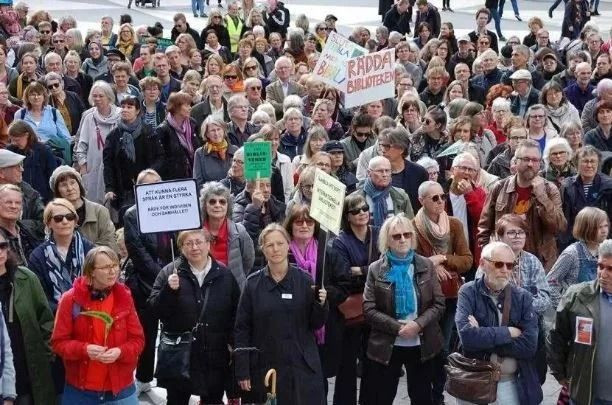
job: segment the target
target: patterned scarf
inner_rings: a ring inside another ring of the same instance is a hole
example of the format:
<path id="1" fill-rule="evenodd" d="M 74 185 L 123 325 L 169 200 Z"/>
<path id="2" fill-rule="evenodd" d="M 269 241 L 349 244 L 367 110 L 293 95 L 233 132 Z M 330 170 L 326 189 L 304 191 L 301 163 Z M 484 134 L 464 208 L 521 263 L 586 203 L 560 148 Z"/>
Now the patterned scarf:
<path id="1" fill-rule="evenodd" d="M 413 263 L 414 255 L 414 250 L 410 250 L 404 258 L 400 258 L 389 251 L 385 253 L 390 265 L 390 269 L 386 276 L 387 280 L 395 285 L 395 301 L 396 319 L 400 320 L 405 319 L 416 310 L 415 294 L 413 281 L 414 269 Z"/>
<path id="2" fill-rule="evenodd" d="M 193 167 L 194 153 L 194 147 L 192 141 L 192 133 L 191 124 L 189 119 L 185 119 L 182 124 L 178 124 L 178 123 L 170 113 L 167 113 L 166 119 L 169 125 L 176 131 L 179 142 L 185 151 L 187 161 L 190 171 Z"/>
<path id="3" fill-rule="evenodd" d="M 303 254 L 295 241 L 291 241 L 289 247 L 295 258 L 298 267 L 303 271 L 310 275 L 316 283 L 318 244 L 316 238 L 312 237 L 306 246 L 305 252 Z M 315 333 L 317 344 L 321 345 L 325 343 L 325 326 L 323 326 L 316 330 Z"/>
<path id="4" fill-rule="evenodd" d="M 213 153 L 217 153 L 220 159 L 225 160 L 228 147 L 228 143 L 226 139 L 224 139 L 220 142 L 218 142 L 214 143 L 209 141 L 206 143 L 206 149 L 209 154 Z"/>
<path id="5" fill-rule="evenodd" d="M 75 279 L 81 275 L 85 255 L 82 237 L 78 231 L 75 232 L 65 260 L 64 260 L 58 250 L 52 235 L 48 237 L 49 244 L 44 248 L 45 264 L 49 271 L 49 277 L 51 281 L 53 289 L 53 297 L 52 310 L 55 310 L 62 294 L 70 289 Z"/>
<path id="6" fill-rule="evenodd" d="M 118 127 L 121 132 L 121 146 L 125 154 L 129 161 L 133 163 L 136 159 L 135 152 L 135 148 L 134 141 L 140 136 L 142 128 L 142 123 L 141 119 L 137 118 L 131 123 L 127 123 L 122 120 L 118 123 Z"/>
<path id="7" fill-rule="evenodd" d="M 420 234 L 423 235 L 432 246 L 435 254 L 444 254 L 448 253 L 450 246 L 450 228 L 448 215 L 443 211 L 440 215 L 439 219 L 437 223 L 433 222 L 425 213 L 424 208 L 420 208 L 415 217 L 415 225 Z"/>
<path id="8" fill-rule="evenodd" d="M 363 189 L 366 195 L 372 199 L 374 205 L 373 210 L 373 225 L 380 228 L 387 216 L 387 200 L 391 187 L 390 183 L 386 188 L 382 189 L 377 188 L 372 182 L 370 178 L 366 178 Z"/>

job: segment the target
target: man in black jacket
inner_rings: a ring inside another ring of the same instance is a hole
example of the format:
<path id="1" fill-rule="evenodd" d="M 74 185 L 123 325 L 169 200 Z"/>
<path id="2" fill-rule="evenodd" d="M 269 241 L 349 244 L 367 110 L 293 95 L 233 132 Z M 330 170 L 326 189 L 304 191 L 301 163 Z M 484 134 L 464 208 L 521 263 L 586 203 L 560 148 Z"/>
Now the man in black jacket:
<path id="1" fill-rule="evenodd" d="M 284 7 L 284 3 L 276 0 L 268 0 L 268 8 L 266 16 L 266 22 L 268 26 L 270 32 L 279 32 L 284 39 L 287 33 L 288 28 L 290 23 L 290 15 L 289 10 Z"/>
<path id="2" fill-rule="evenodd" d="M 431 28 L 431 38 L 438 38 L 440 33 L 441 25 L 441 18 L 437 8 L 426 0 L 418 0 L 417 2 L 418 10 L 416 14 L 415 25 L 416 28 L 420 23 L 424 22 L 428 23 Z M 415 39 L 419 35 L 415 27 Z"/>
<path id="3" fill-rule="evenodd" d="M 202 40 L 199 34 L 194 29 L 190 27 L 186 20 L 186 16 L 182 13 L 178 13 L 173 16 L 174 26 L 171 32 L 171 38 L 174 43 L 176 39 L 181 33 L 186 33 L 192 36 L 195 42 L 198 49 L 203 50 L 203 45 Z M 205 15 L 202 10 L 201 13 Z M 201 18 L 204 15 L 200 15 Z"/>
<path id="4" fill-rule="evenodd" d="M 412 8 L 409 3 L 409 0 L 400 0 L 385 14 L 383 24 L 390 31 L 388 32 L 395 31 L 403 35 L 410 33 L 410 22 L 412 18 Z"/>

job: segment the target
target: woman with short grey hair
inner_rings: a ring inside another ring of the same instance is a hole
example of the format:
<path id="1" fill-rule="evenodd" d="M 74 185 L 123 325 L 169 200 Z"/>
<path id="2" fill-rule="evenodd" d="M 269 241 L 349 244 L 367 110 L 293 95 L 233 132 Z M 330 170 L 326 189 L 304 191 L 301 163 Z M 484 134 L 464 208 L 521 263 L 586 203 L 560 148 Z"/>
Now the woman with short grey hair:
<path id="1" fill-rule="evenodd" d="M 556 137 L 547 141 L 543 154 L 544 165 L 544 169 L 541 174 L 545 179 L 554 182 L 559 189 L 565 178 L 570 177 L 576 174 L 575 168 L 572 162 L 573 152 L 567 140 L 560 137 Z"/>
<path id="2" fill-rule="evenodd" d="M 437 161 L 429 157 L 426 156 L 419 159 L 416 163 L 426 169 L 428 173 L 430 181 L 437 181 L 439 176 L 440 167 Z"/>
<path id="3" fill-rule="evenodd" d="M 210 181 L 203 186 L 200 195 L 200 201 L 203 223 L 203 227 L 209 231 L 211 236 L 210 247 L 210 254 L 215 260 L 228 268 L 234 276 L 241 290 L 243 289 L 247 276 L 250 272 L 254 262 L 255 254 L 253 242 L 243 225 L 232 221 L 232 215 L 233 199 L 228 188 L 218 182 Z"/>

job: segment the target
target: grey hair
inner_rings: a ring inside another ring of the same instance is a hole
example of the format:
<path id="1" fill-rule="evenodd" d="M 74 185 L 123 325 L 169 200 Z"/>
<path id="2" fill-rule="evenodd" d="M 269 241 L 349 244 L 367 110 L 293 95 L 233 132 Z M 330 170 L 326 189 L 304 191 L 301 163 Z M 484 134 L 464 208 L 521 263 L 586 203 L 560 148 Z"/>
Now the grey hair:
<path id="1" fill-rule="evenodd" d="M 429 180 L 428 180 L 421 183 L 418 188 L 418 195 L 419 199 L 424 198 L 430 188 L 436 185 L 440 186 L 441 185 L 437 182 Z"/>
<path id="2" fill-rule="evenodd" d="M 402 34 L 396 31 L 392 31 L 389 35 L 388 38 L 389 42 L 400 42 L 403 37 Z"/>
<path id="3" fill-rule="evenodd" d="M 578 131 L 582 133 L 582 127 L 581 122 L 572 120 L 573 121 L 568 121 L 562 124 L 558 135 L 566 140 L 570 131 Z"/>
<path id="4" fill-rule="evenodd" d="M 112 27 L 114 24 L 114 20 L 110 15 L 106 15 L 101 18 L 101 21 L 106 19 L 109 20 L 110 20 L 111 24 Z"/>
<path id="5" fill-rule="evenodd" d="M 426 156 L 425 156 L 421 158 L 416 162 L 416 163 L 427 170 L 431 168 L 436 168 L 434 169 L 439 170 L 439 166 L 438 162 L 434 159 L 430 157 Z"/>
<path id="6" fill-rule="evenodd" d="M 177 52 L 181 52 L 179 47 L 175 45 L 171 45 L 167 47 L 164 52 L 166 56 L 167 55 L 170 53 Z"/>
<path id="7" fill-rule="evenodd" d="M 54 52 L 50 52 L 46 54 L 44 58 L 44 65 L 46 66 L 52 58 L 56 58 L 60 60 L 61 63 L 62 59 L 60 55 Z"/>
<path id="8" fill-rule="evenodd" d="M 98 80 L 92 85 L 88 99 L 89 105 L 94 105 L 93 97 L 92 95 L 94 90 L 99 89 L 103 92 L 105 96 L 109 99 L 111 104 L 115 104 L 115 95 L 113 90 L 110 84 L 102 80 Z"/>
<path id="9" fill-rule="evenodd" d="M 271 124 L 271 121 L 270 116 L 264 111 L 258 110 L 254 112 L 253 112 L 250 123 L 253 123 L 258 120 L 260 120 L 268 124 Z"/>
<path id="10" fill-rule="evenodd" d="M 244 87 L 246 88 L 259 84 L 261 87 L 262 83 L 261 80 L 258 78 L 254 77 L 250 77 L 244 80 Z"/>
<path id="11" fill-rule="evenodd" d="M 601 257 L 612 257 L 612 239 L 606 239 L 599 245 L 598 252 L 598 256 Z"/>
<path id="12" fill-rule="evenodd" d="M 492 105 L 492 110 L 498 109 L 502 109 L 505 111 L 510 111 L 511 109 L 511 105 L 510 100 L 507 99 L 502 97 L 497 97 L 499 98 L 494 99 Z"/>
<path id="13" fill-rule="evenodd" d="M 153 169 L 148 168 L 150 169 L 145 169 L 141 171 L 138 175 L 136 180 L 136 184 L 138 185 L 143 183 L 145 177 L 149 175 L 154 176 L 155 176 L 161 181 L 162 179 L 158 172 Z"/>
<path id="14" fill-rule="evenodd" d="M 295 108 L 301 111 L 303 108 L 303 102 L 300 96 L 296 95 L 288 95 L 283 101 L 283 112 L 287 112 L 290 108 Z"/>
<path id="15" fill-rule="evenodd" d="M 233 108 L 234 108 L 238 105 L 243 104 L 247 101 L 244 95 L 238 94 L 233 94 L 229 99 L 227 103 L 227 109 L 231 117 L 232 113 L 231 112 Z"/>
<path id="16" fill-rule="evenodd" d="M 274 66 L 276 70 L 281 62 L 289 63 L 291 67 L 293 67 L 293 63 L 291 59 L 285 56 L 280 56 L 276 61 Z"/>
<path id="17" fill-rule="evenodd" d="M 379 252 L 382 254 L 386 254 L 389 250 L 389 234 L 392 228 L 398 225 L 403 225 L 409 228 L 409 231 L 413 233 L 412 244 L 412 248 L 416 249 L 417 242 L 415 233 L 414 228 L 410 219 L 403 213 L 386 218 L 380 229 L 378 242 Z"/>
<path id="18" fill-rule="evenodd" d="M 550 164 L 550 159 L 549 159 L 552 148 L 562 148 L 568 155 L 568 161 L 571 161 L 572 157 L 572 150 L 570 146 L 568 141 L 564 138 L 560 137 L 556 137 L 546 141 L 546 144 L 543 153 L 543 158 L 545 165 L 545 169 L 548 169 Z"/>
<path id="19" fill-rule="evenodd" d="M 293 116 L 298 117 L 303 120 L 303 116 L 302 112 L 298 109 L 294 107 L 290 107 L 284 112 L 283 119 L 285 120 Z"/>
<path id="20" fill-rule="evenodd" d="M 492 259 L 492 255 L 496 249 L 505 249 L 510 252 L 512 253 L 513 257 L 515 257 L 515 255 L 513 251 L 510 246 L 503 242 L 499 241 L 492 241 L 483 247 L 481 254 L 481 258 L 490 260 Z"/>
<path id="21" fill-rule="evenodd" d="M 375 32 L 380 35 L 384 37 L 384 38 L 388 38 L 389 36 L 389 30 L 386 26 L 382 25 L 381 25 L 377 27 Z"/>
<path id="22" fill-rule="evenodd" d="M 256 111 L 262 111 L 268 114 L 269 117 L 272 124 L 276 124 L 277 121 L 276 118 L 274 107 L 273 105 L 267 102 L 264 102 L 257 107 Z"/>
<path id="23" fill-rule="evenodd" d="M 525 45 L 519 44 L 521 45 L 516 45 L 513 47 L 513 51 L 516 51 L 522 53 L 525 57 L 529 58 L 530 54 L 530 48 Z"/>
<path id="24" fill-rule="evenodd" d="M 245 158 L 244 157 L 244 147 L 241 146 L 241 147 L 237 149 L 234 153 L 234 158 L 239 157 Z"/>
<path id="25" fill-rule="evenodd" d="M 308 17 L 304 14 L 299 14 L 294 22 L 295 26 L 299 28 L 302 28 L 305 32 L 309 31 L 309 21 Z"/>
<path id="26" fill-rule="evenodd" d="M 456 155 L 452 162 L 451 168 L 453 168 L 458 165 L 465 160 L 470 160 L 478 170 L 479 169 L 479 165 L 478 161 L 474 156 L 474 155 L 468 152 L 464 152 L 457 155 Z"/>
<path id="27" fill-rule="evenodd" d="M 375 156 L 369 161 L 368 166 L 368 170 L 371 170 L 376 166 L 381 163 L 387 162 L 388 164 L 389 162 L 389 161 L 386 157 L 382 156 Z"/>
<path id="28" fill-rule="evenodd" d="M 600 81 L 597 86 L 596 89 L 598 97 L 601 99 L 602 95 L 602 93 L 612 92 L 612 79 L 605 78 Z"/>
<path id="29" fill-rule="evenodd" d="M 53 80 L 57 80 L 62 86 L 64 82 L 62 76 L 55 72 L 49 72 L 44 76 L 44 80 L 45 86 L 48 85 L 49 81 Z"/>
<path id="30" fill-rule="evenodd" d="M 213 196 L 219 196 L 225 198 L 227 202 L 227 208 L 226 217 L 231 219 L 232 215 L 233 202 L 231 194 L 229 189 L 219 182 L 215 181 L 211 181 L 204 184 L 201 189 L 199 203 L 200 201 L 201 212 L 203 221 L 204 220 L 205 222 L 208 218 L 206 210 L 206 202 Z"/>

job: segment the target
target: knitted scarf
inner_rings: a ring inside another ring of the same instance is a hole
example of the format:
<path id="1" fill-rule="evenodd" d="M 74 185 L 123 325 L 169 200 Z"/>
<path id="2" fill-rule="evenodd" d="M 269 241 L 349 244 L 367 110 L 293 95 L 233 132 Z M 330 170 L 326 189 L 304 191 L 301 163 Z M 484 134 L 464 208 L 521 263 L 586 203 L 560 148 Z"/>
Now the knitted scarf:
<path id="1" fill-rule="evenodd" d="M 297 266 L 303 271 L 310 275 L 316 283 L 317 262 L 318 246 L 317 239 L 313 237 L 307 244 L 303 254 L 295 241 L 291 241 L 289 247 L 295 258 Z M 317 344 L 322 345 L 325 341 L 325 326 L 324 326 L 315 331 L 315 335 Z"/>
<path id="2" fill-rule="evenodd" d="M 437 254 L 444 254 L 448 253 L 450 246 L 450 228 L 448 215 L 443 210 L 437 223 L 433 222 L 426 214 L 423 207 L 417 213 L 415 217 L 415 224 L 418 231 L 431 245 L 436 255 Z"/>
<path id="3" fill-rule="evenodd" d="M 121 136 L 120 140 L 121 144 L 121 148 L 130 162 L 134 163 L 136 159 L 135 152 L 135 148 L 134 141 L 141 135 L 142 127 L 142 121 L 140 118 L 136 118 L 132 123 L 127 123 L 122 120 L 118 123 L 118 127 L 121 132 Z"/>
<path id="4" fill-rule="evenodd" d="M 386 188 L 382 189 L 377 188 L 372 182 L 370 178 L 366 178 L 363 189 L 366 195 L 372 199 L 374 205 L 373 210 L 373 225 L 380 228 L 387 216 L 387 200 L 391 187 L 390 183 Z"/>
<path id="5" fill-rule="evenodd" d="M 220 159 L 225 160 L 228 147 L 228 143 L 226 139 L 224 139 L 220 142 L 215 142 L 215 143 L 208 141 L 206 144 L 206 149 L 209 154 L 213 153 L 217 153 Z"/>
<path id="6" fill-rule="evenodd" d="M 389 251 L 385 254 L 390 264 L 390 269 L 386 276 L 386 280 L 394 284 L 395 294 L 395 303 L 396 319 L 400 320 L 405 319 L 416 310 L 415 294 L 413 281 L 414 269 L 413 263 L 414 255 L 414 250 L 410 250 L 404 258 L 398 257 Z"/>
<path id="7" fill-rule="evenodd" d="M 65 261 L 62 257 L 58 250 L 52 234 L 48 237 L 48 244 L 44 249 L 45 263 L 53 289 L 53 294 L 54 304 L 56 307 L 62 294 L 70 289 L 75 279 L 81 275 L 85 255 L 82 237 L 79 232 L 75 231 Z"/>
<path id="8" fill-rule="evenodd" d="M 189 119 L 185 119 L 180 126 L 171 114 L 169 112 L 166 117 L 168 124 L 176 131 L 179 142 L 184 149 L 185 150 L 189 165 L 189 167 L 193 168 L 194 150 L 192 139 L 192 133 L 191 124 Z"/>

